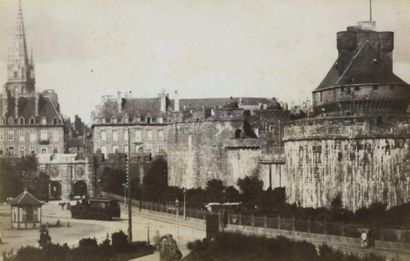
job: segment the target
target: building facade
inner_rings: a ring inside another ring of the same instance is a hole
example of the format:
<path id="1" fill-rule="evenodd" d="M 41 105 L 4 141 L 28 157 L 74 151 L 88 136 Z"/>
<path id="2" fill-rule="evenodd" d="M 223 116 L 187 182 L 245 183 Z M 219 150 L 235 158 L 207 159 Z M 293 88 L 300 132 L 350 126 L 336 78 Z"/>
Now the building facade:
<path id="1" fill-rule="evenodd" d="M 87 157 L 79 157 L 75 154 L 39 154 L 37 158 L 39 166 L 38 170 L 46 174 L 50 177 L 49 188 L 49 200 L 69 200 L 76 196 L 81 197 L 92 193 L 93 191 L 92 181 L 93 183 L 93 172 L 92 165 Z"/>
<path id="2" fill-rule="evenodd" d="M 78 152 L 85 152 L 82 148 L 71 154 L 63 154 L 69 145 L 73 152 L 75 145 L 65 143 L 64 120 L 60 112 L 60 107 L 57 94 L 52 90 L 37 92 L 35 84 L 35 68 L 33 58 L 28 54 L 22 9 L 20 5 L 18 9 L 16 31 L 13 49 L 9 56 L 8 67 L 8 80 L 4 86 L 3 91 L 0 95 L 0 157 L 22 157 L 35 154 L 38 164 L 37 172 L 44 172 L 50 177 L 49 194 L 49 199 L 68 199 L 71 195 L 84 196 L 91 190 L 90 175 L 88 160 L 84 155 L 80 156 Z M 81 141 L 80 134 L 84 141 L 86 133 L 82 132 L 77 128 L 78 133 L 69 137 Z M 79 148 L 83 143 L 75 147 Z"/>
<path id="3" fill-rule="evenodd" d="M 275 178 L 281 171 L 284 162 L 273 156 L 281 154 L 282 150 L 281 139 L 282 133 L 280 125 L 288 120 L 288 112 L 282 109 L 279 103 L 275 99 L 259 98 L 224 98 L 202 99 L 179 99 L 177 92 L 172 100 L 169 95 L 162 91 L 158 97 L 145 99 L 134 98 L 129 94 L 124 95 L 120 94 L 116 97 L 103 97 L 103 102 L 92 114 L 92 140 L 94 152 L 100 151 L 107 156 L 113 153 L 128 153 L 128 147 L 131 154 L 148 154 L 153 157 L 160 156 L 166 157 L 168 165 L 168 177 L 169 185 L 189 188 L 194 187 L 204 187 L 209 179 L 220 179 L 228 185 L 235 185 L 238 178 L 242 178 L 248 175 L 257 175 L 264 180 L 265 187 L 279 186 Z"/>
<path id="4" fill-rule="evenodd" d="M 60 113 L 58 98 L 57 94 L 52 90 L 48 90 L 41 92 L 36 92 L 35 85 L 35 70 L 33 58 L 28 56 L 22 10 L 20 5 L 18 12 L 17 19 L 17 27 L 14 44 L 13 52 L 9 55 L 8 70 L 8 81 L 4 86 L 2 94 L 0 96 L 0 155 L 9 155 L 22 156 L 32 154 L 62 153 L 64 150 L 64 144 L 63 119 Z"/>

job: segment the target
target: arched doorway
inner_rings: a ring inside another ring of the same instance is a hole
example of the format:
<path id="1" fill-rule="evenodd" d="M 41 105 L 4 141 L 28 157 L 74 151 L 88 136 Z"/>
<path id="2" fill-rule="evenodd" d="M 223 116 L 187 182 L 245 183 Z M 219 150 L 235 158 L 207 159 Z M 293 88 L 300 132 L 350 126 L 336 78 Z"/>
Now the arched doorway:
<path id="1" fill-rule="evenodd" d="M 53 200 L 60 200 L 61 198 L 61 186 L 60 182 L 56 181 L 51 181 L 50 184 L 50 199 Z"/>
<path id="2" fill-rule="evenodd" d="M 72 192 L 73 196 L 83 196 L 87 195 L 87 184 L 83 181 L 76 181 L 73 186 L 73 190 Z"/>

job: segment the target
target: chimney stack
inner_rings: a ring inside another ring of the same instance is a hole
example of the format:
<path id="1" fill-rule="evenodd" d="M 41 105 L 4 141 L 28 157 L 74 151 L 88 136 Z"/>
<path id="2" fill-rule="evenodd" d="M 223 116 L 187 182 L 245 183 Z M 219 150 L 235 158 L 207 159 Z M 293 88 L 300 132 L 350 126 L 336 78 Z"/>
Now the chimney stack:
<path id="1" fill-rule="evenodd" d="M 178 91 L 175 91 L 174 98 L 174 110 L 175 112 L 179 112 L 180 111 L 180 107 L 179 96 Z"/>
<path id="2" fill-rule="evenodd" d="M 18 102 L 19 96 L 17 95 L 15 95 L 14 100 L 15 98 L 14 102 L 15 100 L 15 119 L 18 119 L 18 114 L 19 116 L 18 111 Z"/>
<path id="3" fill-rule="evenodd" d="M 121 107 L 122 103 L 122 94 L 119 90 L 117 94 L 117 109 L 119 114 L 122 110 L 122 105 Z"/>
<path id="4" fill-rule="evenodd" d="M 35 95 L 35 109 L 34 107 L 35 111 L 35 117 L 38 117 L 39 115 L 39 95 L 37 92 Z"/>
<path id="5" fill-rule="evenodd" d="M 165 89 L 162 89 L 159 95 L 160 99 L 160 112 L 164 112 L 165 113 L 167 109 L 166 106 L 166 94 Z"/>
<path id="6" fill-rule="evenodd" d="M 2 110 L 3 114 L 4 115 L 1 115 L 5 117 L 7 113 L 8 109 L 8 101 L 7 92 L 5 92 L 4 94 L 3 92 L 2 99 L 2 104 L 3 102 L 2 106 L 3 106 Z"/>

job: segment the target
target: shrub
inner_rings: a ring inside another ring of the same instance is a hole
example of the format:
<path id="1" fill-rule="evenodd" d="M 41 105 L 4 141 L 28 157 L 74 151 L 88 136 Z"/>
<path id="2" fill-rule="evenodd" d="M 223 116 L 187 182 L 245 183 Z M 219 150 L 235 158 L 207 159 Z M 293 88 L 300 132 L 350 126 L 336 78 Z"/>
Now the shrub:
<path id="1" fill-rule="evenodd" d="M 397 242 L 398 240 L 398 239 L 397 235 L 395 231 L 390 229 L 383 229 L 383 237 L 384 241 L 386 241 Z"/>
<path id="2" fill-rule="evenodd" d="M 402 232 L 401 237 L 401 241 L 405 243 L 410 243 L 410 232 L 408 231 L 404 232 Z"/>
<path id="3" fill-rule="evenodd" d="M 344 232 L 346 237 L 348 237 L 359 238 L 361 234 L 360 232 L 355 226 L 348 225 L 344 227 L 346 228 L 345 229 Z"/>
<path id="4" fill-rule="evenodd" d="M 79 247 L 97 247 L 97 241 L 94 237 L 93 239 L 89 238 L 84 238 L 79 241 Z"/>
<path id="5" fill-rule="evenodd" d="M 128 250 L 130 246 L 129 244 L 127 235 L 122 231 L 118 231 L 120 232 L 113 233 L 112 236 L 112 247 L 117 250 L 120 251 L 124 251 Z"/>

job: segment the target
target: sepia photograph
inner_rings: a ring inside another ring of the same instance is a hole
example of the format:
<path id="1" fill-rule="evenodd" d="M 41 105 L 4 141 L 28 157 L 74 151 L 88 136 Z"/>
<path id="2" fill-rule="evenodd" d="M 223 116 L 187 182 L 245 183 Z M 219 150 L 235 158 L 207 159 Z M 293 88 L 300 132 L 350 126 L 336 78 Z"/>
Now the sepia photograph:
<path id="1" fill-rule="evenodd" d="M 410 0 L 39 0 L 0 0 L 0 261 L 401 261 L 410 261 Z"/>

